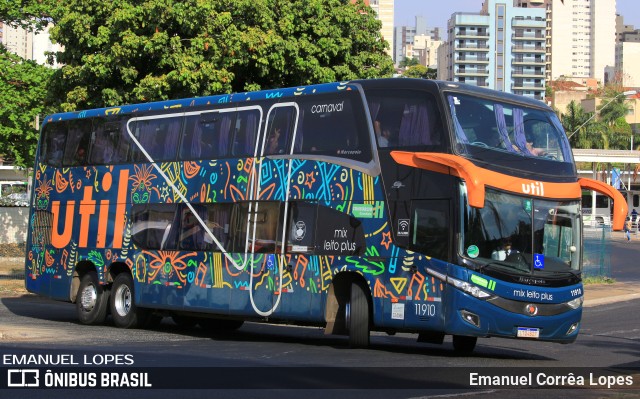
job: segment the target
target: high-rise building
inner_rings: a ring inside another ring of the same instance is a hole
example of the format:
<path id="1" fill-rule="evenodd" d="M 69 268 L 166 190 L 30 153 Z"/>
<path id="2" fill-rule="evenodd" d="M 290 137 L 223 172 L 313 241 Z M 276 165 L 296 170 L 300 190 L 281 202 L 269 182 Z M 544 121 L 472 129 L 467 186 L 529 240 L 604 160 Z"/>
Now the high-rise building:
<path id="1" fill-rule="evenodd" d="M 485 0 L 480 13 L 454 13 L 448 23 L 448 42 L 446 79 L 518 94 L 543 100 L 545 89 L 545 45 L 546 13 L 544 8 L 528 8 L 516 7 L 513 0 Z"/>
<path id="2" fill-rule="evenodd" d="M 605 83 L 605 70 L 615 64 L 616 17 L 616 0 L 516 0 L 517 5 L 530 8 L 543 7 L 547 10 L 547 79 L 555 80 L 561 77 L 597 78 L 601 83 Z"/>
<path id="3" fill-rule="evenodd" d="M 32 59 L 33 49 L 33 37 L 32 33 L 20 27 L 13 27 L 3 22 L 0 22 L 1 38 L 1 43 L 6 47 L 8 51 L 17 55 L 25 59 Z"/>
<path id="4" fill-rule="evenodd" d="M 640 87 L 640 70 L 637 65 L 640 65 L 640 42 L 617 42 L 615 48 L 616 52 L 615 69 L 613 79 L 617 80 L 623 87 Z"/>
<path id="5" fill-rule="evenodd" d="M 399 64 L 401 62 L 407 57 L 412 57 L 411 51 L 415 44 L 415 36 L 428 36 L 432 42 L 440 42 L 440 28 L 431 28 L 427 26 L 425 18 L 421 16 L 415 16 L 415 26 L 396 26 L 394 30 L 393 51 L 393 59 L 395 64 Z M 425 46 L 419 44 L 418 47 L 424 48 Z M 425 47 L 430 47 L 430 45 Z"/>
<path id="6" fill-rule="evenodd" d="M 389 43 L 389 49 L 386 50 L 388 54 L 393 57 L 394 29 L 394 0 L 368 0 L 368 3 L 376 13 L 377 18 L 382 22 L 381 33 L 382 38 Z"/>
<path id="7" fill-rule="evenodd" d="M 47 64 L 47 52 L 54 53 L 62 50 L 62 45 L 54 44 L 50 41 L 49 34 L 50 25 L 40 32 L 34 32 L 17 27 L 13 27 L 0 21 L 0 41 L 9 51 L 25 59 L 34 61 L 42 65 Z M 59 67 L 57 63 L 54 67 Z"/>

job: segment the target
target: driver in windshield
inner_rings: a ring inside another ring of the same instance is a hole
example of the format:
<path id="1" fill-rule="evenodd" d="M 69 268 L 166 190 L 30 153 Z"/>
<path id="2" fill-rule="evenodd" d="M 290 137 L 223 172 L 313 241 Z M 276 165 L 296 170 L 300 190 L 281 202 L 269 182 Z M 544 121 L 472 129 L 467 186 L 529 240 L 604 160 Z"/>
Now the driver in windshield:
<path id="1" fill-rule="evenodd" d="M 514 253 L 518 253 L 518 251 L 514 249 L 512 249 L 512 245 L 511 240 L 507 239 L 505 240 L 504 240 L 501 246 L 492 252 L 491 257 L 494 260 L 499 260 L 501 261 L 506 259 L 510 254 Z"/>

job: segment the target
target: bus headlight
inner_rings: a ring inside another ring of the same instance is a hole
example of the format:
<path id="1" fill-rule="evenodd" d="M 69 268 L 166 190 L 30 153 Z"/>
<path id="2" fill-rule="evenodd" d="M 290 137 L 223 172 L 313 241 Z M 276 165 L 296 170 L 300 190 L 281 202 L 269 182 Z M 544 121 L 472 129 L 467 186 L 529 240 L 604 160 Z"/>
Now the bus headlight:
<path id="1" fill-rule="evenodd" d="M 574 299 L 566 303 L 569 307 L 573 309 L 577 309 L 581 307 L 583 303 L 584 299 L 583 295 L 579 297 Z"/>
<path id="2" fill-rule="evenodd" d="M 457 288 L 475 297 L 481 299 L 486 299 L 492 297 L 492 295 L 476 286 L 467 282 L 462 281 L 451 277 L 447 277 L 447 282 Z"/>

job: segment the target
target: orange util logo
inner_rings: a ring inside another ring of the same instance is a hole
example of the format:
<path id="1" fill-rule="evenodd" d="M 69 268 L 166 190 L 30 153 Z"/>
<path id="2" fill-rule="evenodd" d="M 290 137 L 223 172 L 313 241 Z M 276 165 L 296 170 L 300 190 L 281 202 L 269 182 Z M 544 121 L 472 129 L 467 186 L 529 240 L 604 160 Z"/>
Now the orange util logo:
<path id="1" fill-rule="evenodd" d="M 93 186 L 84 187 L 83 196 L 77 207 L 75 200 L 65 201 L 65 209 L 61 212 L 61 200 L 52 201 L 51 208 L 53 219 L 51 238 L 52 245 L 57 248 L 63 248 L 70 243 L 75 228 L 79 226 L 78 247 L 82 248 L 95 245 L 96 248 L 106 248 L 108 235 L 112 240 L 111 248 L 121 248 L 126 217 L 127 189 L 129 170 L 121 170 L 118 179 L 116 200 L 114 205 L 108 198 L 98 202 L 93 199 Z M 106 192 L 111 192 L 113 180 L 111 173 L 105 173 L 102 180 L 102 189 Z M 96 217 L 98 222 L 97 234 L 90 238 L 90 224 Z M 65 214 L 61 233 L 60 225 L 61 213 Z M 79 216 L 79 224 L 76 225 L 76 216 Z M 96 240 L 89 243 L 89 238 Z M 113 228 L 107 231 L 110 224 Z"/>
<path id="2" fill-rule="evenodd" d="M 527 195 L 544 196 L 544 184 L 541 182 L 532 182 L 530 183 L 522 183 L 522 192 Z"/>

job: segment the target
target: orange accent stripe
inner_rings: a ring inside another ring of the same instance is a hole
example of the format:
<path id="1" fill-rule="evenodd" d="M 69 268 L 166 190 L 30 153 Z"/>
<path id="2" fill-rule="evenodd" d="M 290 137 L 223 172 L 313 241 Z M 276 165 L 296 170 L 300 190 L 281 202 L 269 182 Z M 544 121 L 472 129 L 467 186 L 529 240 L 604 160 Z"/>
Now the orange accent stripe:
<path id="1" fill-rule="evenodd" d="M 485 191 L 485 185 L 518 194 L 529 195 L 535 197 L 555 199 L 581 199 L 581 189 L 579 183 L 553 183 L 519 178 L 484 169 L 475 165 L 470 161 L 457 155 L 436 153 L 421 153 L 394 151 L 390 153 L 397 163 L 432 171 L 437 173 L 450 174 L 461 178 L 465 180 L 467 186 L 469 205 L 478 208 L 484 207 Z"/>
<path id="2" fill-rule="evenodd" d="M 624 197 L 617 189 L 605 183 L 596 180 L 585 178 L 579 178 L 578 182 L 581 188 L 595 191 L 608 196 L 614 200 L 613 209 L 613 220 L 612 224 L 613 230 L 623 230 L 625 219 L 628 212 L 628 206 Z"/>
<path id="3" fill-rule="evenodd" d="M 113 248 L 117 249 L 122 248 L 124 229 L 126 221 L 127 186 L 128 188 L 129 171 L 123 168 L 120 172 L 118 185 L 117 200 L 114 223 Z"/>

